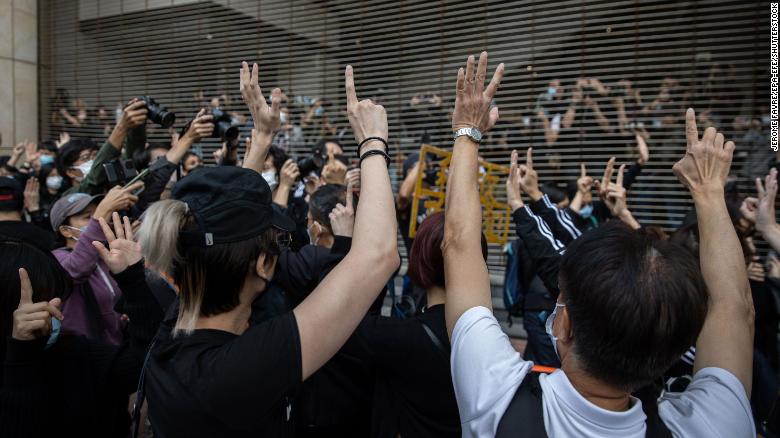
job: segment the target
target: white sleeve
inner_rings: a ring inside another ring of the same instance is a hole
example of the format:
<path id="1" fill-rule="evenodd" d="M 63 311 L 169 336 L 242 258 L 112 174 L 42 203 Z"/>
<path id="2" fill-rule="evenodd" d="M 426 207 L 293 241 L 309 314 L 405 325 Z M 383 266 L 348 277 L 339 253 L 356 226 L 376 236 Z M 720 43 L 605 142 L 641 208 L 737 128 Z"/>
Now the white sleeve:
<path id="1" fill-rule="evenodd" d="M 463 313 L 456 323 L 452 335 L 451 369 L 454 389 L 461 419 L 463 437 L 494 437 L 499 422 L 522 380 L 532 367 L 533 363 L 525 361 L 514 348 L 490 310 L 482 306 L 472 308 Z"/>
<path id="2" fill-rule="evenodd" d="M 684 392 L 676 393 L 665 393 L 659 400 L 658 405 L 660 417 L 675 437 L 688 437 L 695 436 L 740 438 L 741 437 L 755 437 L 755 429 L 750 404 L 743 386 L 733 374 L 721 368 L 709 367 L 698 371 Z"/>

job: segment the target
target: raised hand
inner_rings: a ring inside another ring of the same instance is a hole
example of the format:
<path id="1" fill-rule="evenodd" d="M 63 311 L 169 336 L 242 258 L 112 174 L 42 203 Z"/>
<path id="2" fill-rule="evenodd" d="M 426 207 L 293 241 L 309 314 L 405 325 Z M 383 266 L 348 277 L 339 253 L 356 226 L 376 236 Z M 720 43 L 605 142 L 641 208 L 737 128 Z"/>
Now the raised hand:
<path id="1" fill-rule="evenodd" d="M 141 180 L 125 188 L 118 186 L 111 189 L 99 203 L 92 217 L 98 219 L 102 218 L 108 220 L 113 212 L 126 210 L 130 208 L 138 202 L 138 197 L 132 193 L 145 185 Z"/>
<path id="2" fill-rule="evenodd" d="M 255 129 L 263 134 L 272 135 L 279 129 L 280 123 L 280 109 L 282 97 L 282 91 L 278 88 L 274 88 L 271 95 L 272 101 L 269 107 L 259 85 L 258 72 L 258 68 L 257 64 L 253 64 L 251 72 L 247 63 L 242 61 L 242 67 L 240 71 L 240 92 L 253 118 Z"/>
<path id="3" fill-rule="evenodd" d="M 507 202 L 514 211 L 524 206 L 521 196 L 520 179 L 521 179 L 520 170 L 518 167 L 518 154 L 516 150 L 513 150 L 511 154 L 510 163 L 510 169 L 506 184 L 507 196 Z"/>
<path id="4" fill-rule="evenodd" d="M 772 168 L 762 184 L 761 178 L 756 178 L 756 187 L 758 195 L 757 209 L 757 213 L 755 217 L 756 228 L 759 232 L 764 233 L 771 228 L 776 227 L 775 212 L 775 201 L 778 188 L 777 173 L 777 168 Z"/>
<path id="5" fill-rule="evenodd" d="M 100 242 L 94 240 L 92 244 L 97 250 L 99 255 L 109 268 L 113 274 L 121 273 L 129 267 L 139 262 L 142 258 L 142 253 L 140 244 L 134 241 L 133 228 L 127 215 L 120 221 L 119 213 L 113 212 L 112 215 L 114 230 L 112 231 L 105 219 L 101 217 L 98 220 L 109 245 L 109 250 Z"/>
<path id="6" fill-rule="evenodd" d="M 328 162 L 323 166 L 322 173 L 322 179 L 329 184 L 345 184 L 347 170 L 347 166 L 341 161 L 336 159 L 333 153 L 329 151 L 328 156 Z"/>
<path id="7" fill-rule="evenodd" d="M 753 256 L 751 262 L 747 266 L 747 271 L 748 279 L 755 282 L 764 282 L 766 277 L 766 273 L 763 265 L 761 264 L 758 256 Z"/>
<path id="8" fill-rule="evenodd" d="M 486 78 L 488 58 L 487 51 L 480 54 L 479 62 L 476 68 L 476 73 L 474 68 L 475 60 L 473 55 L 469 56 L 465 72 L 461 66 L 458 72 L 456 86 L 456 100 L 452 118 L 452 127 L 453 131 L 463 128 L 476 128 L 483 134 L 489 131 L 495 124 L 499 117 L 498 107 L 491 107 L 492 100 L 500 84 L 504 74 L 504 63 L 499 64 L 495 71 L 492 79 L 486 88 L 484 85 Z"/>
<path id="9" fill-rule="evenodd" d="M 34 161 L 38 159 L 40 155 L 37 143 L 26 140 L 25 139 L 24 143 L 26 162 L 30 162 Z"/>
<path id="10" fill-rule="evenodd" d="M 40 185 L 36 177 L 30 177 L 27 181 L 25 186 L 24 195 L 24 209 L 30 213 L 37 212 L 40 208 L 40 194 L 39 187 Z"/>
<path id="11" fill-rule="evenodd" d="M 41 337 L 48 336 L 52 328 L 51 318 L 64 319 L 63 315 L 59 309 L 61 302 L 60 298 L 55 298 L 47 302 L 46 301 L 33 303 L 33 291 L 27 271 L 23 268 L 19 268 L 19 275 L 21 288 L 20 299 L 18 307 L 13 314 L 12 338 L 21 341 L 29 341 Z"/>
<path id="12" fill-rule="evenodd" d="M 352 186 L 348 183 L 346 194 L 346 206 L 339 203 L 331 212 L 329 216 L 332 231 L 334 236 L 339 236 L 352 237 L 354 225 L 354 212 L 352 194 Z"/>
<path id="13" fill-rule="evenodd" d="M 349 186 L 353 192 L 359 195 L 360 191 L 360 185 L 361 173 L 359 168 L 353 168 L 355 169 L 348 170 L 345 177 L 348 188 Z M 350 196 L 350 193 L 347 194 Z"/>
<path id="14" fill-rule="evenodd" d="M 644 136 L 640 133 L 636 133 L 635 137 L 637 144 L 637 150 L 639 154 L 638 165 L 644 165 L 648 162 L 650 157 L 649 150 L 647 143 Z"/>
<path id="15" fill-rule="evenodd" d="M 602 198 L 605 204 L 609 209 L 611 213 L 614 217 L 621 217 L 627 209 L 626 194 L 626 190 L 623 186 L 625 164 L 620 166 L 615 184 L 608 180 L 601 186 L 606 187 L 605 195 Z"/>
<path id="16" fill-rule="evenodd" d="M 590 193 L 593 185 L 593 178 L 587 175 L 586 167 L 584 163 L 581 163 L 580 168 L 581 171 L 580 176 L 577 180 L 578 191 L 584 195 Z"/>
<path id="17" fill-rule="evenodd" d="M 135 98 L 128 102 L 128 105 L 123 110 L 122 115 L 117 125 L 125 130 L 133 129 L 145 123 L 148 111 L 146 107 L 146 103 L 142 100 Z"/>
<path id="18" fill-rule="evenodd" d="M 606 166 L 601 180 L 596 180 L 594 184 L 600 198 L 604 198 L 606 196 L 608 189 L 608 184 L 610 183 L 614 170 L 615 157 L 611 157 Z"/>
<path id="19" fill-rule="evenodd" d="M 300 176 L 300 171 L 296 163 L 292 159 L 288 159 L 284 164 L 280 172 L 280 178 L 279 185 L 285 187 L 289 190 L 293 186 L 295 182 Z"/>
<path id="20" fill-rule="evenodd" d="M 750 197 L 746 197 L 743 201 L 740 207 L 740 211 L 743 217 L 751 223 L 755 225 L 757 221 L 757 216 L 759 209 L 759 202 L 758 198 Z"/>
<path id="21" fill-rule="evenodd" d="M 716 197 L 722 202 L 723 194 L 733 156 L 735 145 L 732 141 L 725 142 L 723 134 L 717 132 L 714 127 L 710 127 L 705 130 L 703 136 L 699 140 L 694 109 L 688 109 L 686 113 L 686 130 L 687 144 L 686 155 L 673 166 L 673 171 L 681 182 L 689 189 L 695 201 L 703 197 Z"/>
<path id="22" fill-rule="evenodd" d="M 59 133 L 59 137 L 57 141 L 56 140 L 56 145 L 58 149 L 62 147 L 62 146 L 70 141 L 70 137 L 69 133 L 65 132 Z"/>
<path id="23" fill-rule="evenodd" d="M 214 130 L 214 125 L 212 121 L 213 117 L 211 114 L 207 114 L 205 108 L 202 108 L 197 114 L 190 124 L 187 130 L 179 141 L 186 141 L 190 144 L 194 144 L 198 142 L 202 139 L 211 136 Z"/>
<path id="24" fill-rule="evenodd" d="M 347 115 L 357 142 L 360 143 L 365 139 L 369 137 L 377 137 L 386 140 L 388 139 L 388 130 L 387 115 L 384 107 L 373 103 L 370 99 L 366 99 L 358 101 L 355 88 L 353 70 L 352 66 L 348 65 L 345 70 L 345 85 L 347 105 Z M 385 151 L 385 145 L 378 141 L 368 141 L 361 150 L 377 149 Z"/>

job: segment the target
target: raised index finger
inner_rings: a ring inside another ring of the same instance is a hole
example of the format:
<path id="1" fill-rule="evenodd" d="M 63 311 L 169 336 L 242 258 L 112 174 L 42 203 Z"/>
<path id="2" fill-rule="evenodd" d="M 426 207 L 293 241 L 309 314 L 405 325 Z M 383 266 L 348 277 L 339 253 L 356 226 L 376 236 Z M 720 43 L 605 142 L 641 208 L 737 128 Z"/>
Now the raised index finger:
<path id="1" fill-rule="evenodd" d="M 347 103 L 347 107 L 350 108 L 355 106 L 358 104 L 358 100 L 356 94 L 355 86 L 354 82 L 353 69 L 351 65 L 347 65 L 345 71 L 345 84 Z"/>
<path id="2" fill-rule="evenodd" d="M 622 164 L 619 169 L 616 184 L 621 187 L 623 186 L 624 172 L 626 165 Z"/>
<path id="3" fill-rule="evenodd" d="M 696 122 L 695 113 L 693 109 L 689 108 L 686 112 L 686 129 L 687 151 L 690 152 L 692 146 L 699 141 L 698 132 Z"/>
<path id="4" fill-rule="evenodd" d="M 534 168 L 533 167 L 533 160 L 532 151 L 533 151 L 532 147 L 527 148 L 526 166 L 530 169 Z"/>
<path id="5" fill-rule="evenodd" d="M 611 182 L 611 178 L 613 173 L 613 168 L 615 160 L 615 157 L 612 157 L 608 162 L 605 168 L 605 169 L 601 182 L 601 184 L 605 185 L 605 187 Z"/>
<path id="6" fill-rule="evenodd" d="M 583 178 L 587 176 L 586 167 L 584 163 L 580 163 L 581 177 L 583 177 Z"/>
<path id="7" fill-rule="evenodd" d="M 33 302 L 32 296 L 33 292 L 30 280 L 27 271 L 23 268 L 19 268 L 18 273 L 19 271 L 20 285 L 21 285 L 19 307 L 25 304 L 32 304 Z"/>

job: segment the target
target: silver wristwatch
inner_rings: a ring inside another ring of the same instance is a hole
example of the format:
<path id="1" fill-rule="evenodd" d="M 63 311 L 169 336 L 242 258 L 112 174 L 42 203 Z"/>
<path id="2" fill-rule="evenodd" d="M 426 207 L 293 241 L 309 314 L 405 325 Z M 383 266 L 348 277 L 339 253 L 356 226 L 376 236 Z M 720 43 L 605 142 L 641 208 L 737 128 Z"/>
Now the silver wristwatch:
<path id="1" fill-rule="evenodd" d="M 461 128 L 457 130 L 454 134 L 454 140 L 461 136 L 467 136 L 471 139 L 477 143 L 480 143 L 482 139 L 482 134 L 477 128 L 471 127 Z"/>

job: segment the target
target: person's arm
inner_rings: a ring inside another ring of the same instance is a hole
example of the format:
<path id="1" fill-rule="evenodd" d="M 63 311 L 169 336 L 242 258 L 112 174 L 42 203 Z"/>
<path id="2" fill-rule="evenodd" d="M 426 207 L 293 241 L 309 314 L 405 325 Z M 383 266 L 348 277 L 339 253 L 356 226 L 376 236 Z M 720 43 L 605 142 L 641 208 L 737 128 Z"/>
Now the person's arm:
<path id="1" fill-rule="evenodd" d="M 281 207 L 287 209 L 290 193 L 293 187 L 293 186 L 300 176 L 300 171 L 296 163 L 291 159 L 287 159 L 279 173 L 279 186 L 273 197 L 273 202 Z"/>
<path id="2" fill-rule="evenodd" d="M 604 132 L 608 133 L 612 131 L 608 120 L 601 110 L 599 105 L 597 101 L 590 97 L 586 97 L 585 100 L 586 105 L 588 105 L 592 111 L 597 122 Z"/>
<path id="3" fill-rule="evenodd" d="M 445 309 L 448 334 L 451 340 L 456 322 L 469 309 L 480 306 L 492 309 L 489 275 L 481 250 L 482 216 L 478 188 L 478 144 L 465 135 L 455 139 L 446 190 L 444 241 L 442 246 L 447 294 L 447 304 Z M 453 113 L 452 130 L 456 131 L 461 128 L 477 128 L 484 134 L 494 126 L 498 118 L 498 107 L 491 108 L 491 102 L 503 77 L 504 65 L 499 64 L 488 87 L 484 88 L 487 65 L 487 53 L 483 52 L 480 56 L 475 82 L 474 56 L 469 56 L 466 71 L 460 69 L 457 76 L 455 109 Z M 361 205 L 368 199 L 364 195 Z"/>
<path id="4" fill-rule="evenodd" d="M 107 179 L 106 174 L 103 168 L 103 164 L 107 163 L 120 157 L 121 151 L 107 140 L 100 148 L 94 160 L 90 171 L 81 182 L 78 187 L 78 191 L 82 193 L 86 193 L 90 195 L 96 195 L 104 192 L 107 184 Z"/>
<path id="5" fill-rule="evenodd" d="M 769 243 L 773 250 L 780 252 L 780 224 L 777 223 L 775 217 L 775 200 L 778 188 L 777 175 L 778 172 L 776 168 L 772 168 L 762 184 L 760 178 L 756 178 L 756 185 L 758 196 L 758 211 L 756 217 L 756 230 L 760 232 L 763 238 Z"/>
<path id="6" fill-rule="evenodd" d="M 365 156 L 370 151 L 385 151 L 386 147 L 382 142 L 375 140 L 364 143 L 362 151 L 364 158 L 361 164 L 361 201 L 357 207 L 352 248 L 344 259 L 294 311 L 300 335 L 303 379 L 307 378 L 333 356 L 349 337 L 400 263 L 397 247 L 397 227 L 394 212 L 394 202 L 387 164 L 382 155 Z M 368 137 L 378 137 L 386 140 L 388 133 L 387 116 L 384 108 L 367 100 L 358 102 L 355 90 L 352 67 L 346 66 L 345 81 L 347 96 L 347 114 L 358 144 Z"/>
<path id="7" fill-rule="evenodd" d="M 166 152 L 165 159 L 174 165 L 178 165 L 183 157 L 190 149 L 194 144 L 198 143 L 201 139 L 209 137 L 213 131 L 214 125 L 212 121 L 213 116 L 205 113 L 205 109 L 201 109 L 190 124 L 188 130 L 180 137 L 172 136 L 172 146 L 170 150 Z"/>
<path id="8" fill-rule="evenodd" d="M 412 167 L 399 188 L 397 199 L 397 206 L 399 210 L 404 210 L 412 201 L 416 183 L 421 165 L 420 160 Z"/>
<path id="9" fill-rule="evenodd" d="M 257 64 L 253 64 L 251 73 L 247 63 L 243 61 L 240 73 L 240 89 L 243 99 L 252 115 L 254 128 L 251 135 L 251 147 L 244 160 L 243 167 L 262 173 L 263 166 L 275 134 L 280 125 L 280 118 L 279 113 L 282 92 L 279 88 L 273 88 L 272 93 L 272 101 L 270 107 L 266 102 L 259 84 Z"/>
<path id="10" fill-rule="evenodd" d="M 726 207 L 724 196 L 724 188 L 728 175 L 735 147 L 732 141 L 725 142 L 724 136 L 712 127 L 705 129 L 702 139 L 698 137 L 694 109 L 688 109 L 686 115 L 687 152 L 685 156 L 672 167 L 679 180 L 690 190 L 695 205 L 700 237 L 699 252 L 702 274 L 709 293 L 708 312 L 702 329 L 697 340 L 694 373 L 711 366 L 724 369 L 738 378 L 750 398 L 752 378 L 754 323 L 755 314 L 742 249 Z"/>
<path id="11" fill-rule="evenodd" d="M 583 200 L 585 195 L 591 192 L 593 184 L 593 178 L 587 175 L 587 171 L 584 163 L 580 163 L 581 173 L 577 181 L 577 192 L 574 197 L 570 202 L 569 209 L 575 213 L 579 214 L 579 212 L 582 207 Z"/>

